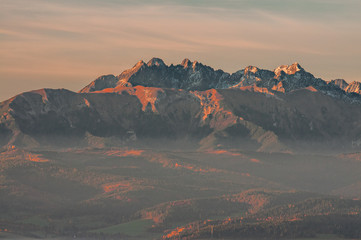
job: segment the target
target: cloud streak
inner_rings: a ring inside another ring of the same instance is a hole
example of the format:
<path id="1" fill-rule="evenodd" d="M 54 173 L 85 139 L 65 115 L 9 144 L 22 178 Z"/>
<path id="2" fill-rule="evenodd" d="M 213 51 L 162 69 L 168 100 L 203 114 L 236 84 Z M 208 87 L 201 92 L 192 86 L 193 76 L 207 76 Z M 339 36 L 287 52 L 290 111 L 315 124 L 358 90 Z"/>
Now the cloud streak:
<path id="1" fill-rule="evenodd" d="M 231 72 L 250 64 L 266 68 L 274 68 L 278 65 L 296 61 L 303 62 L 307 69 L 321 77 L 327 78 L 344 77 L 348 80 L 356 80 L 361 76 L 360 63 L 361 18 L 356 12 L 361 9 L 359 1 L 346 0 L 341 3 L 333 0 L 281 0 L 237 1 L 190 0 L 178 1 L 107 0 L 103 1 L 87 0 L 72 1 L 18 0 L 3 0 L 0 12 L 0 81 L 5 83 L 10 78 L 20 81 L 38 81 L 47 77 L 54 80 L 54 86 L 60 85 L 58 81 L 62 81 L 65 88 L 76 90 L 99 75 L 111 73 L 117 74 L 141 58 L 146 60 L 154 56 L 163 57 L 168 63 L 177 63 L 186 57 L 200 60 L 208 64 Z M 16 91 L 1 90 L 0 101 L 12 96 Z M 334 66 L 342 66 L 343 72 L 339 72 Z M 16 92 L 28 90 L 20 87 Z"/>

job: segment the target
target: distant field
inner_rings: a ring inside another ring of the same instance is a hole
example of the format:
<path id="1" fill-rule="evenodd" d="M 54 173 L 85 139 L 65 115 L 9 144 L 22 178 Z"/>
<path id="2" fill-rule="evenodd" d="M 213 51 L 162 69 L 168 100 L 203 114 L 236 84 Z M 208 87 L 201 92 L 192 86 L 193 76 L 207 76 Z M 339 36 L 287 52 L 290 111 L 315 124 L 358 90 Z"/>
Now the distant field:
<path id="1" fill-rule="evenodd" d="M 118 234 L 118 233 L 130 236 L 143 236 L 150 235 L 150 233 L 146 231 L 152 226 L 153 222 L 152 220 L 144 219 L 140 219 L 142 220 L 138 220 L 126 223 L 116 225 L 91 231 L 92 232 L 96 233 L 113 234 Z"/>
<path id="2" fill-rule="evenodd" d="M 8 233 L 6 233 L 0 232 L 0 239 L 9 240 L 39 240 L 39 238 L 37 237 L 28 237 L 16 234 Z M 48 237 L 45 239 L 54 240 L 70 240 L 74 238 L 72 237 Z M 78 239 L 81 240 L 86 240 L 84 239 Z"/>
<path id="3" fill-rule="evenodd" d="M 25 223 L 37 225 L 41 227 L 45 227 L 49 225 L 49 222 L 45 219 L 41 217 L 37 216 L 33 216 L 35 217 L 31 217 L 21 222 Z"/>
<path id="4" fill-rule="evenodd" d="M 347 240 L 346 238 L 342 238 L 337 236 L 338 235 L 326 234 L 321 234 L 316 237 L 314 238 L 298 238 L 298 240 L 317 240 L 321 239 L 334 240 Z"/>
<path id="5" fill-rule="evenodd" d="M 302 213 L 308 216 L 338 214 L 345 216 L 360 216 L 361 203 L 355 199 L 361 198 L 360 192 L 356 190 L 361 186 L 361 162 L 348 158 L 332 155 L 305 155 L 282 153 L 269 153 L 237 151 L 182 151 L 145 149 L 109 148 L 92 149 L 42 150 L 11 149 L 0 152 L 0 229 L 9 229 L 14 235 L 0 232 L 0 238 L 18 239 L 13 236 L 27 236 L 43 238 L 59 237 L 70 238 L 74 237 L 89 239 L 102 237 L 110 239 L 117 235 L 135 239 L 159 238 L 175 231 L 175 236 L 195 234 L 198 226 L 205 233 L 204 237 L 209 236 L 210 224 L 218 227 L 214 229 L 223 233 L 229 229 L 242 228 L 241 222 L 252 217 L 266 220 L 283 221 L 303 218 Z M 332 235 L 324 235 L 315 239 L 342 239 Z M 351 227 L 353 236 L 357 236 L 357 227 Z M 35 156 L 43 161 L 34 161 L 28 156 Z M 351 225 L 353 218 L 345 218 Z M 263 220 L 254 223 L 260 225 Z M 231 225 L 237 223 L 236 227 Z"/>

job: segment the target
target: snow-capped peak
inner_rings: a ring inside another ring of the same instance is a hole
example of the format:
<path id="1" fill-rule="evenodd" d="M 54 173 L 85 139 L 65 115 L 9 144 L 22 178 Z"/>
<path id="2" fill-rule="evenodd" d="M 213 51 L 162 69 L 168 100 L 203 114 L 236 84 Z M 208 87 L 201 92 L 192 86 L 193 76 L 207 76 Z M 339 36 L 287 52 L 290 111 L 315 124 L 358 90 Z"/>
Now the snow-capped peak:
<path id="1" fill-rule="evenodd" d="M 158 58 L 153 58 L 146 64 L 142 60 L 135 64 L 133 68 L 123 71 L 118 77 L 112 75 L 98 78 L 79 92 L 90 92 L 99 91 L 109 88 L 136 86 L 163 88 L 171 88 L 202 91 L 217 88 L 221 89 L 246 87 L 253 86 L 268 89 L 269 91 L 290 92 L 295 90 L 307 88 L 312 89 L 311 87 L 319 91 L 325 92 L 329 95 L 340 94 L 340 88 L 348 93 L 354 93 L 361 94 L 361 83 L 357 82 L 349 84 L 343 80 L 335 80 L 327 82 L 319 78 L 315 78 L 312 74 L 307 72 L 296 62 L 290 65 L 284 65 L 280 66 L 273 71 L 258 68 L 254 66 L 249 66 L 232 74 L 226 73 L 221 70 L 214 71 L 214 69 L 196 61 L 192 62 L 188 58 L 184 59 L 180 65 L 166 65 L 162 59 Z"/>
<path id="2" fill-rule="evenodd" d="M 280 74 L 282 71 L 289 75 L 292 75 L 296 73 L 297 72 L 304 70 L 300 65 L 300 64 L 296 62 L 291 65 L 282 65 L 275 69 L 274 71 L 276 75 L 280 75 Z"/>
<path id="3" fill-rule="evenodd" d="M 254 66 L 249 66 L 247 67 L 246 67 L 244 71 L 246 75 L 247 72 L 257 73 L 256 72 L 260 69 Z"/>

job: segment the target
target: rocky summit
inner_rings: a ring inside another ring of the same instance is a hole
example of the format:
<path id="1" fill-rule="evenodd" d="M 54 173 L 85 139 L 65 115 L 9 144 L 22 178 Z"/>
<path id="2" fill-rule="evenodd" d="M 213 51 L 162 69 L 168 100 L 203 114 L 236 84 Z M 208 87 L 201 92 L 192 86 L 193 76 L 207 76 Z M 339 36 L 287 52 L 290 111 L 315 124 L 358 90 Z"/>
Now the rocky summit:
<path id="1" fill-rule="evenodd" d="M 212 68 L 196 61 L 193 62 L 188 59 L 184 59 L 180 64 L 167 66 L 162 59 L 157 58 L 153 58 L 147 63 L 141 60 L 130 69 L 123 71 L 119 76 L 109 75 L 101 76 L 82 89 L 80 93 L 86 93 L 100 91 L 110 88 L 125 87 L 134 87 L 140 85 L 146 87 L 169 88 L 188 90 L 192 91 L 196 90 L 201 91 L 212 89 L 223 89 L 247 87 L 259 87 L 269 91 L 288 92 L 308 87 L 312 87 L 320 91 L 331 94 L 339 93 L 341 89 L 348 93 L 360 93 L 359 89 L 360 83 L 356 82 L 349 85 L 344 79 L 338 79 L 327 82 L 319 78 L 315 78 L 312 74 L 304 70 L 297 62 L 290 65 L 282 65 L 272 71 L 268 70 L 260 69 L 254 66 L 249 66 L 232 74 L 224 72 L 223 70 L 215 70 Z"/>
<path id="2" fill-rule="evenodd" d="M 231 74 L 221 70 L 217 70 L 198 62 L 185 59 L 178 65 L 168 65 L 158 58 L 153 58 L 147 63 L 140 61 L 117 76 L 111 75 L 101 76 L 82 89 L 78 93 L 62 89 L 43 89 L 20 94 L 0 104 L 0 145 L 4 147 L 17 146 L 45 147 L 50 146 L 76 147 L 93 146 L 122 146 L 135 145 L 146 146 L 155 145 L 160 147 L 171 146 L 175 148 L 216 149 L 231 148 L 256 150 L 269 152 L 276 151 L 296 151 L 300 149 L 318 150 L 323 148 L 342 149 L 358 148 L 361 137 L 361 99 L 359 82 L 348 83 L 341 79 L 326 81 L 315 77 L 297 63 L 281 66 L 272 71 L 250 66 Z"/>

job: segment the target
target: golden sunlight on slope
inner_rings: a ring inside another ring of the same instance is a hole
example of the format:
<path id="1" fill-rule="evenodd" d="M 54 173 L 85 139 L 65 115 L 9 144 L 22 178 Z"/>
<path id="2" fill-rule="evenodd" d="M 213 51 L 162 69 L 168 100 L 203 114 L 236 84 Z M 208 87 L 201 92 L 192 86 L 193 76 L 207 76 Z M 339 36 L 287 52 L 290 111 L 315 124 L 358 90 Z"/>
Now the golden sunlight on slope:
<path id="1" fill-rule="evenodd" d="M 240 157 L 244 159 L 248 159 L 250 162 L 257 163 L 261 163 L 261 161 L 255 158 L 251 158 L 246 155 L 242 154 L 243 153 L 234 152 L 227 150 L 209 150 L 205 151 L 205 153 L 213 155 L 217 155 L 230 156 Z"/>
<path id="2" fill-rule="evenodd" d="M 167 239 L 179 236 L 181 232 L 182 232 L 187 229 L 184 227 L 180 227 L 178 228 L 177 226 L 177 228 L 164 236 L 163 238 Z"/>
<path id="3" fill-rule="evenodd" d="M 90 149 L 84 150 L 73 150 L 71 149 L 67 150 L 67 151 L 79 154 L 86 154 L 84 153 L 100 155 L 113 156 L 122 157 L 133 156 L 138 157 L 136 156 L 140 156 L 146 151 L 137 149 L 119 148 L 115 149 L 111 148 L 113 149 L 103 151 L 99 151 L 92 149 L 91 151 Z"/>
<path id="4" fill-rule="evenodd" d="M 148 105 L 150 105 L 152 109 L 153 112 L 158 112 L 155 106 L 155 103 L 161 93 L 164 93 L 164 90 L 160 88 L 147 87 L 141 86 L 129 87 L 119 86 L 115 88 L 108 88 L 100 91 L 96 91 L 93 93 L 122 93 L 126 92 L 130 95 L 137 96 L 142 105 L 142 110 L 145 111 Z"/>
<path id="5" fill-rule="evenodd" d="M 243 91 L 255 92 L 267 94 L 274 96 L 274 93 L 270 92 L 267 88 L 265 88 L 254 86 L 246 86 L 238 88 Z"/>
<path id="6" fill-rule="evenodd" d="M 50 160 L 42 158 L 40 154 L 34 154 L 28 153 L 30 154 L 26 154 L 26 159 L 33 162 L 47 162 Z"/>
<path id="7" fill-rule="evenodd" d="M 258 212 L 261 209 L 267 204 L 269 203 L 271 196 L 270 192 L 268 192 L 264 190 L 248 190 L 239 194 L 231 195 L 233 196 L 229 198 L 229 201 L 243 202 L 248 204 L 252 207 L 248 210 L 250 214 Z"/>
<path id="8" fill-rule="evenodd" d="M 223 98 L 215 89 L 211 89 L 211 90 L 200 92 L 193 92 L 194 95 L 200 99 L 201 106 L 203 107 L 203 113 L 202 120 L 205 121 L 209 116 L 209 115 L 220 111 L 225 109 L 221 108 L 220 101 L 224 99 Z"/>
<path id="9" fill-rule="evenodd" d="M 200 173 L 222 172 L 224 171 L 214 168 L 209 168 L 211 167 L 206 168 L 202 168 L 193 164 L 188 163 L 184 162 L 180 163 L 180 162 L 170 158 L 163 154 L 152 154 L 152 155 L 150 159 L 151 162 L 155 162 L 161 164 L 164 168 L 168 168 L 182 170 L 182 169 Z"/>
<path id="10" fill-rule="evenodd" d="M 210 150 L 205 152 L 209 154 L 224 155 L 235 156 L 246 157 L 246 156 L 240 153 L 233 152 L 225 150 Z"/>
<path id="11" fill-rule="evenodd" d="M 185 169 L 195 172 L 207 173 L 210 172 L 217 172 L 221 171 L 214 168 L 203 169 L 192 165 L 188 164 L 175 163 L 174 166 L 175 169 L 183 169 L 181 168 Z"/>
<path id="12" fill-rule="evenodd" d="M 141 156 L 144 151 L 145 150 L 109 150 L 111 151 L 107 151 L 106 150 L 105 155 L 110 156 L 126 157 L 127 156 Z"/>
<path id="13" fill-rule="evenodd" d="M 304 88 L 312 92 L 317 92 L 319 91 L 312 86 L 311 86 Z"/>
<path id="14" fill-rule="evenodd" d="M 253 158 L 251 159 L 250 160 L 250 161 L 256 163 L 260 163 L 260 160 Z"/>
<path id="15" fill-rule="evenodd" d="M 121 181 L 123 182 L 110 183 L 104 184 L 103 187 L 104 192 L 109 193 L 109 192 L 125 190 L 130 190 L 131 188 L 131 184 L 128 182 Z"/>
<path id="16" fill-rule="evenodd" d="M 223 107 L 221 103 L 224 97 L 216 91 L 218 90 L 212 89 L 205 91 L 196 91 L 192 92 L 200 101 L 202 108 L 202 115 L 201 117 L 204 124 L 206 121 L 210 121 L 210 127 L 217 129 L 223 129 L 231 125 L 236 124 L 239 117 L 235 116 L 231 111 L 227 110 Z"/>
<path id="17" fill-rule="evenodd" d="M 8 150 L 4 152 L 0 153 L 0 161 L 11 161 L 12 163 L 13 164 L 20 163 L 25 161 L 42 163 L 47 162 L 49 162 L 49 160 L 45 158 L 40 154 L 37 154 L 18 149 L 13 146 L 13 147 Z"/>
<path id="18" fill-rule="evenodd" d="M 172 210 L 175 207 L 187 207 L 192 206 L 193 203 L 194 205 L 194 200 L 186 199 L 188 200 L 179 200 L 170 202 L 162 203 L 160 205 L 153 207 L 155 208 L 146 209 L 141 212 L 142 218 L 149 219 L 153 220 L 153 222 L 158 223 L 162 223 L 166 220 L 167 216 Z"/>

